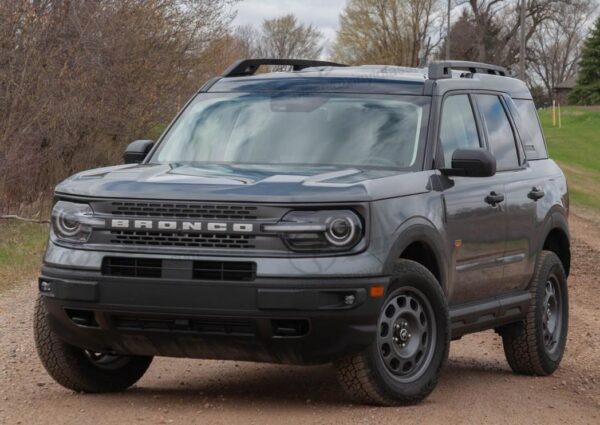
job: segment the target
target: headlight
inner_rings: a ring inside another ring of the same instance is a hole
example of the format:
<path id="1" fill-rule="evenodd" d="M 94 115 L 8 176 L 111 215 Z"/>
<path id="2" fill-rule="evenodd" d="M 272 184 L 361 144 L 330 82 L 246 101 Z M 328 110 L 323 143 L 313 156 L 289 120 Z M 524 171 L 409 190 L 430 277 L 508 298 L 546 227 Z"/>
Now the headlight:
<path id="1" fill-rule="evenodd" d="M 93 226 L 104 226 L 104 220 L 93 217 L 93 212 L 90 206 L 86 204 L 75 203 L 63 201 L 59 201 L 54 206 L 52 213 L 52 233 L 58 240 L 81 243 L 85 242 L 89 239 Z"/>
<path id="2" fill-rule="evenodd" d="M 293 211 L 285 215 L 277 225 L 264 225 L 263 230 L 269 233 L 278 233 L 292 250 L 299 251 L 347 251 L 354 247 L 362 239 L 363 233 L 362 223 L 357 214 L 349 210 L 325 210 L 321 211 Z"/>

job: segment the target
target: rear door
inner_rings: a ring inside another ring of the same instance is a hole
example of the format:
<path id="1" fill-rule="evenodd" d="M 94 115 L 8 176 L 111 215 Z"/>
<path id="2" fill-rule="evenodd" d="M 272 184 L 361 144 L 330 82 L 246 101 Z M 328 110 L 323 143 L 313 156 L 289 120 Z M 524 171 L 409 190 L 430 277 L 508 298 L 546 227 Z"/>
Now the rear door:
<path id="1" fill-rule="evenodd" d="M 504 254 L 506 234 L 506 210 L 503 202 L 490 204 L 488 195 L 493 194 L 502 195 L 504 191 L 503 176 L 479 177 L 442 176 L 441 181 L 445 213 L 448 250 L 451 254 L 452 267 L 450 271 L 449 302 L 455 304 L 495 296 L 503 278 L 503 265 L 501 261 Z M 472 96 L 465 93 L 446 95 L 442 104 L 438 146 L 442 149 L 443 161 L 438 153 L 437 157 L 445 163 L 445 167 L 450 167 L 452 154 L 457 149 L 481 148 L 486 146 L 481 123 L 476 117 Z"/>
<path id="2" fill-rule="evenodd" d="M 533 274 L 537 254 L 539 250 L 539 236 L 543 231 L 543 225 L 545 214 L 549 209 L 547 193 L 551 193 L 550 184 L 552 183 L 547 174 L 547 168 L 543 166 L 548 159 L 547 151 L 534 104 L 532 100 L 513 100 L 507 96 L 502 97 L 512 118 L 517 140 L 517 148 L 524 148 L 518 152 L 522 155 L 522 166 L 506 184 L 509 225 L 507 235 L 507 248 L 506 255 L 515 261 L 506 261 L 504 275 L 506 289 L 526 289 Z"/>
<path id="3" fill-rule="evenodd" d="M 539 175 L 527 164 L 517 129 L 509 108 L 509 98 L 494 94 L 475 94 L 475 99 L 481 116 L 489 146 L 497 161 L 497 178 L 504 188 L 506 215 L 507 213 L 506 242 L 504 252 L 500 259 L 503 269 L 503 277 L 495 289 L 497 294 L 507 293 L 525 287 L 531 275 L 534 251 L 532 241 L 536 231 L 536 203 L 544 193 L 543 185 Z"/>

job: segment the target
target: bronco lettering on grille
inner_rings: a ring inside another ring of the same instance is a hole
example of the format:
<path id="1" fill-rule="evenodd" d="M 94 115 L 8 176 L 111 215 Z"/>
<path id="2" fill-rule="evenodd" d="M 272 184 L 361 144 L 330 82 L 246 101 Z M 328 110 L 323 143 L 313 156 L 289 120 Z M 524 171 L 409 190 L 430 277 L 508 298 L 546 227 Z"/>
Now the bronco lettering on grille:
<path id="1" fill-rule="evenodd" d="M 255 226 L 250 223 L 205 222 L 199 221 L 176 221 L 154 220 L 140 220 L 118 219 L 111 219 L 111 227 L 118 229 L 172 230 L 193 231 L 199 231 L 206 230 L 210 232 L 227 232 L 229 231 L 247 233 L 253 232 Z"/>

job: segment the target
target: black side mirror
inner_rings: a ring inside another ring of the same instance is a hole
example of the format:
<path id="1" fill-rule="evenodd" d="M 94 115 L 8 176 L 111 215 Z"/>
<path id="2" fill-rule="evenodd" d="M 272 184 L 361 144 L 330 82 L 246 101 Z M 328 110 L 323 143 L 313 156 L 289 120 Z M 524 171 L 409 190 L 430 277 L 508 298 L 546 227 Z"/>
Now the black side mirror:
<path id="1" fill-rule="evenodd" d="M 125 164 L 137 163 L 141 163 L 145 158 L 155 143 L 151 140 L 136 140 L 128 145 L 123 156 Z"/>
<path id="2" fill-rule="evenodd" d="M 454 152 L 452 158 L 452 167 L 449 169 L 442 169 L 441 172 L 446 175 L 451 176 L 482 177 L 490 177 L 496 174 L 496 159 L 488 150 L 480 148 L 481 149 L 459 149 Z"/>

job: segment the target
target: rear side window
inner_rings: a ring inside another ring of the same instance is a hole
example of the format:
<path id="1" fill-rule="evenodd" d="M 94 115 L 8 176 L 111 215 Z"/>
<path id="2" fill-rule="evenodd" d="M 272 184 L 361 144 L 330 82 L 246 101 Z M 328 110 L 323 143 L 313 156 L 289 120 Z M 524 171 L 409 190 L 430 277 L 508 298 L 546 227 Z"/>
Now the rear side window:
<path id="1" fill-rule="evenodd" d="M 513 99 L 513 102 L 516 106 L 517 110 L 516 119 L 516 123 L 520 134 L 527 159 L 530 160 L 547 159 L 548 155 L 543 135 L 535 106 L 533 100 L 525 100 Z"/>
<path id="2" fill-rule="evenodd" d="M 480 148 L 480 143 L 473 112 L 470 101 L 467 95 L 454 95 L 449 97 L 444 101 L 442 113 L 442 117 L 440 129 L 440 141 L 444 156 L 445 167 L 451 167 L 451 161 L 454 151 L 458 149 L 465 149 Z"/>
<path id="3" fill-rule="evenodd" d="M 514 169 L 519 167 L 519 162 L 514 134 L 505 110 L 498 96 L 494 95 L 486 95 L 478 94 L 476 97 L 478 106 L 483 118 L 490 147 L 497 161 L 497 171 L 507 170 Z"/>

